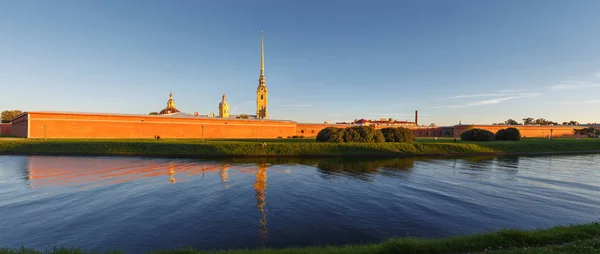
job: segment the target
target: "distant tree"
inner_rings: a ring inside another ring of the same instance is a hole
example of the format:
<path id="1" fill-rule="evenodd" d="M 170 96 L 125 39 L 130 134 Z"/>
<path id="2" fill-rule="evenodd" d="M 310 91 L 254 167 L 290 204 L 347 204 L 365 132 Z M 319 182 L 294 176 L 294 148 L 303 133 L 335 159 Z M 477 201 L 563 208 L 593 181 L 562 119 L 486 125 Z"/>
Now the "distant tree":
<path id="1" fill-rule="evenodd" d="M 523 120 L 523 124 L 526 125 L 533 125 L 534 123 L 534 118 L 528 117 L 530 118 L 524 118 Z"/>
<path id="2" fill-rule="evenodd" d="M 249 119 L 249 115 L 245 114 L 241 114 L 241 116 L 240 114 L 238 118 L 245 119 Z"/>
<path id="3" fill-rule="evenodd" d="M 574 120 L 570 121 L 569 120 L 568 125 L 578 125 L 580 124 L 576 121 L 572 121 Z"/>
<path id="4" fill-rule="evenodd" d="M 23 113 L 21 110 L 6 110 L 1 112 L 1 121 L 5 123 L 10 121 L 17 116 Z"/>
<path id="5" fill-rule="evenodd" d="M 535 119 L 533 123 L 533 124 L 538 125 L 546 125 L 547 121 L 546 119 L 542 118 L 537 118 L 539 119 Z"/>
<path id="6" fill-rule="evenodd" d="M 534 124 L 539 125 L 558 125 L 558 123 L 548 120 L 547 120 L 543 118 L 539 118 L 534 121 Z"/>
<path id="7" fill-rule="evenodd" d="M 562 125 L 569 125 L 569 122 L 563 122 Z"/>
<path id="8" fill-rule="evenodd" d="M 590 137 L 594 137 L 596 136 L 598 131 L 594 128 L 590 126 L 590 127 L 579 129 L 574 129 L 573 132 L 576 135 L 582 135 Z"/>
<path id="9" fill-rule="evenodd" d="M 509 119 L 505 121 L 504 124 L 507 125 L 519 125 L 521 124 L 516 121 L 512 119 Z"/>
<path id="10" fill-rule="evenodd" d="M 434 123 L 432 123 L 428 126 L 430 127 L 434 127 L 437 125 Z"/>
<path id="11" fill-rule="evenodd" d="M 414 139 L 414 134 L 412 130 L 402 127 L 395 128 L 391 127 L 389 128 L 385 128 L 381 129 L 381 131 L 385 140 L 385 142 L 413 142 L 415 138 Z"/>
<path id="12" fill-rule="evenodd" d="M 159 115 L 159 113 L 157 112 L 150 112 L 149 115 Z"/>
<path id="13" fill-rule="evenodd" d="M 394 119 L 393 118 L 389 118 L 388 120 L 389 122 L 393 122 Z"/>
<path id="14" fill-rule="evenodd" d="M 487 130 L 476 128 L 474 128 L 464 132 L 460 135 L 462 141 L 493 141 L 495 138 L 495 134 Z"/>

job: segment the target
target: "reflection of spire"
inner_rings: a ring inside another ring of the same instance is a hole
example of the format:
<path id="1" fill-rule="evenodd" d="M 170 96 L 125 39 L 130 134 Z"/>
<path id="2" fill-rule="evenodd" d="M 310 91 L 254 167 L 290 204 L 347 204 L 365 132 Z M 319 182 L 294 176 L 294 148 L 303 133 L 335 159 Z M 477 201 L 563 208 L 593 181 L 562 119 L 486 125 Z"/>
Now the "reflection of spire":
<path id="1" fill-rule="evenodd" d="M 267 166 L 263 163 L 258 166 L 258 171 L 256 175 L 256 181 L 254 185 L 256 199 L 257 201 L 257 207 L 261 217 L 260 217 L 259 221 L 260 229 L 260 236 L 264 244 L 266 244 L 268 231 L 266 226 L 267 222 L 266 212 L 265 205 L 266 204 L 265 199 L 265 191 L 267 187 Z"/>
<path id="2" fill-rule="evenodd" d="M 224 185 L 224 188 L 228 188 L 228 186 L 227 182 L 229 181 L 228 170 L 230 166 L 228 165 L 222 165 L 220 170 L 219 173 L 219 174 Z"/>
<path id="3" fill-rule="evenodd" d="M 171 162 L 168 167 L 169 169 L 169 175 L 170 179 L 168 180 L 172 183 L 175 183 L 176 181 L 176 179 L 174 177 L 175 172 L 176 174 L 175 169 L 175 165 Z"/>

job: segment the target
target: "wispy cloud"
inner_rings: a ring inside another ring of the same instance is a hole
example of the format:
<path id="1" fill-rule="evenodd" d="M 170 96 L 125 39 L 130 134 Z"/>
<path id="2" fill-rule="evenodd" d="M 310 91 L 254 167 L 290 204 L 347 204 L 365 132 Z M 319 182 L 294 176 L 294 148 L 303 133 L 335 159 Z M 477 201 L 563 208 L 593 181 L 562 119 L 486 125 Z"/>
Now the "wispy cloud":
<path id="1" fill-rule="evenodd" d="M 472 106 L 478 106 L 496 104 L 506 101 L 511 100 L 525 98 L 538 96 L 541 94 L 537 93 L 522 93 L 520 94 L 519 94 L 497 98 L 486 100 L 476 101 L 466 103 L 468 104 L 451 105 L 443 106 L 429 107 L 432 108 L 460 108 Z"/>
<path id="2" fill-rule="evenodd" d="M 588 88 L 596 87 L 600 87 L 600 83 L 595 83 L 583 81 L 566 81 L 559 84 L 547 87 L 549 89 L 552 91 L 556 91 L 573 90 Z"/>
<path id="3" fill-rule="evenodd" d="M 595 77 L 600 78 L 600 71 L 599 71 L 595 73 Z"/>
<path id="4" fill-rule="evenodd" d="M 465 94 L 455 96 L 447 97 L 445 98 L 448 99 L 460 99 L 466 98 L 487 97 L 495 97 L 508 96 L 509 94 L 513 94 L 521 91 L 523 90 L 517 89 L 508 89 L 504 90 L 488 93 Z"/>
<path id="5" fill-rule="evenodd" d="M 583 101 L 575 101 L 559 102 L 562 104 L 591 104 L 600 103 L 600 100 L 585 100 Z"/>
<path id="6" fill-rule="evenodd" d="M 507 94 L 497 93 L 487 93 L 485 94 L 471 94 L 461 95 L 449 97 L 446 98 L 451 99 L 466 98 L 481 97 L 491 97 L 500 96 L 504 96 Z"/>
<path id="7" fill-rule="evenodd" d="M 312 107 L 312 105 L 310 104 L 290 104 L 286 105 L 280 105 L 283 107 Z"/>
<path id="8" fill-rule="evenodd" d="M 444 106 L 432 106 L 427 108 L 433 109 L 448 108 L 461 108 L 467 106 L 465 105 L 448 105 Z"/>
<path id="9" fill-rule="evenodd" d="M 507 89 L 509 90 L 504 90 L 498 91 L 501 93 L 515 93 L 520 91 L 522 90 L 516 89 Z"/>
<path id="10" fill-rule="evenodd" d="M 496 104 L 505 101 L 519 98 L 521 97 L 516 96 L 512 96 L 510 97 L 504 97 L 488 100 L 478 101 L 474 102 L 470 102 L 466 105 L 469 106 L 474 106 L 483 105 Z"/>

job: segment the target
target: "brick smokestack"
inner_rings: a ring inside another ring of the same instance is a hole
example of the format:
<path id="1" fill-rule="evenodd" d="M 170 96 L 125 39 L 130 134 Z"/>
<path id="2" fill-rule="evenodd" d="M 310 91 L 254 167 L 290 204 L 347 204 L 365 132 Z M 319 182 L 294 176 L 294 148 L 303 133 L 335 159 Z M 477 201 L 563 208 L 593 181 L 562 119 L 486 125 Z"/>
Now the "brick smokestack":
<path id="1" fill-rule="evenodd" d="M 418 110 L 416 110 L 415 113 L 415 123 L 418 127 Z"/>

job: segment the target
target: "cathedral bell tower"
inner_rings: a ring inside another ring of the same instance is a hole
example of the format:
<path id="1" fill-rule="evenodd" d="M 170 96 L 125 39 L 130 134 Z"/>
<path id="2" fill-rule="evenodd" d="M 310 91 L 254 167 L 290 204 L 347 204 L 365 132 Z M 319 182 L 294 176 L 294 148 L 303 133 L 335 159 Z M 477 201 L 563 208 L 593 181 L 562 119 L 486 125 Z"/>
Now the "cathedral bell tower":
<path id="1" fill-rule="evenodd" d="M 259 84 L 257 88 L 257 98 L 256 117 L 259 119 L 268 119 L 268 112 L 267 108 L 268 102 L 268 91 L 266 85 L 266 81 L 264 73 L 264 33 L 265 32 L 261 31 L 261 50 L 260 71 Z"/>
<path id="2" fill-rule="evenodd" d="M 219 117 L 221 118 L 225 118 L 229 117 L 229 105 L 226 100 L 226 96 L 224 95 L 222 96 L 222 100 L 219 104 Z"/>

